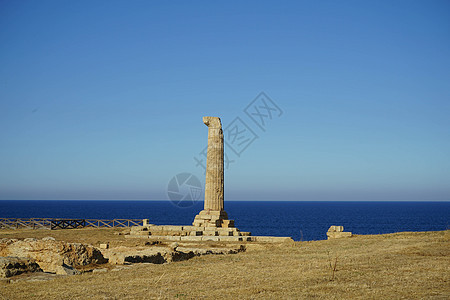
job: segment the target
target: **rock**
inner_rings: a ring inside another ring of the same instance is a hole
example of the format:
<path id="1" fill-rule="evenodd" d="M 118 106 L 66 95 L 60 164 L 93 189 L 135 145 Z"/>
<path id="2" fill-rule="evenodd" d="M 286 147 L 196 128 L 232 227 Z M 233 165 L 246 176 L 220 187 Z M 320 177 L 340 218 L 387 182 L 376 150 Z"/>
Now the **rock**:
<path id="1" fill-rule="evenodd" d="M 129 269 L 132 267 L 130 266 L 118 266 L 111 270 L 112 272 L 116 272 Z"/>
<path id="2" fill-rule="evenodd" d="M 42 272 L 42 270 L 37 263 L 33 260 L 27 258 L 23 258 L 15 257 L 7 256 L 9 257 L 0 257 L 0 277 L 5 278 L 10 277 L 24 273 L 31 272 Z"/>
<path id="3" fill-rule="evenodd" d="M 109 270 L 105 268 L 100 268 L 102 269 L 94 269 L 92 272 L 94 273 L 92 274 L 105 273 Z"/>
<path id="4" fill-rule="evenodd" d="M 37 241 L 37 239 L 35 238 L 26 238 L 25 237 L 24 242 L 30 242 Z"/>
<path id="5" fill-rule="evenodd" d="M 148 263 L 161 264 L 167 261 L 165 257 L 169 251 L 169 249 L 160 247 L 156 248 L 152 248 L 140 249 L 124 247 L 116 247 L 118 248 L 108 249 L 102 250 L 103 255 L 107 258 L 110 264 Z"/>
<path id="6" fill-rule="evenodd" d="M 106 263 L 107 261 L 99 250 L 89 245 L 85 245 L 78 243 L 68 243 L 60 241 L 49 240 L 24 239 L 26 240 L 13 242 L 7 241 L 3 241 L 0 244 L 0 256 L 12 256 L 25 257 L 34 259 L 39 266 L 46 272 L 54 273 L 58 272 L 62 272 L 60 267 L 65 265 L 71 267 L 93 264 L 99 264 Z"/>
<path id="7" fill-rule="evenodd" d="M 109 244 L 107 243 L 103 243 L 105 244 L 101 244 L 99 245 L 100 249 L 108 249 L 109 248 Z"/>
<path id="8" fill-rule="evenodd" d="M 200 248 L 182 247 L 177 244 L 179 243 L 173 243 L 168 247 L 136 248 L 120 247 L 102 250 L 104 257 L 108 259 L 111 264 L 149 263 L 160 264 L 168 262 L 173 262 L 187 260 L 195 256 L 214 254 L 234 254 L 245 250 L 244 245 L 236 245 L 232 247 L 224 248 Z"/>
<path id="9" fill-rule="evenodd" d="M 239 246 L 231 248 L 199 248 L 183 247 L 179 247 L 177 248 L 177 252 L 184 253 L 189 253 L 191 252 L 196 256 L 213 254 L 218 255 L 231 254 L 235 254 L 240 252 L 245 251 L 245 247 L 243 245 L 239 245 Z"/>
<path id="10" fill-rule="evenodd" d="M 145 242 L 145 244 L 146 246 L 157 245 L 161 244 L 161 241 L 151 241 L 149 242 Z"/>
<path id="11" fill-rule="evenodd" d="M 253 241 L 258 242 L 277 243 L 292 243 L 294 242 L 292 238 L 288 237 L 283 237 L 265 236 L 254 236 L 250 239 Z"/>
<path id="12" fill-rule="evenodd" d="M 49 236 L 47 237 L 42 238 L 43 241 L 55 241 L 56 239 L 52 237 Z"/>
<path id="13" fill-rule="evenodd" d="M 58 266 L 55 268 L 56 272 L 54 272 L 58 275 L 77 275 L 81 274 L 80 272 L 72 267 L 65 264 Z"/>

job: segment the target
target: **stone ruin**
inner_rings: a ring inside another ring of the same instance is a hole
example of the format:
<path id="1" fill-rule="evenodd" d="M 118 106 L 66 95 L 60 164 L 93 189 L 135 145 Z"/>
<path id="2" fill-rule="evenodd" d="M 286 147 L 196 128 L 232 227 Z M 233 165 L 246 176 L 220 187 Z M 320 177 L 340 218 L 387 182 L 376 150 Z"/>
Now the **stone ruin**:
<path id="1" fill-rule="evenodd" d="M 160 226 L 149 224 L 149 220 L 144 220 L 143 226 L 135 226 L 131 228 L 130 234 L 125 237 L 134 238 L 144 238 L 154 240 L 185 241 L 244 241 L 275 242 L 292 241 L 291 237 L 279 237 L 251 236 L 251 232 L 242 232 L 235 227 L 234 220 L 228 219 L 228 215 L 224 209 L 224 139 L 220 117 L 203 117 L 203 123 L 208 126 L 207 165 L 206 170 L 205 193 L 204 209 L 195 216 L 193 223 L 189 226 L 180 226 L 166 225 Z"/>
<path id="2" fill-rule="evenodd" d="M 216 117 L 204 117 L 203 120 L 204 124 L 208 126 L 208 136 L 207 159 L 204 209 L 194 218 L 193 226 L 200 227 L 234 228 L 234 221 L 228 219 L 228 216 L 224 209 L 224 141 L 222 128 L 220 118 Z"/>
<path id="3" fill-rule="evenodd" d="M 342 226 L 330 226 L 330 227 L 328 230 L 327 235 L 328 239 L 338 238 L 351 237 L 353 233 L 349 232 L 344 232 L 344 227 Z"/>

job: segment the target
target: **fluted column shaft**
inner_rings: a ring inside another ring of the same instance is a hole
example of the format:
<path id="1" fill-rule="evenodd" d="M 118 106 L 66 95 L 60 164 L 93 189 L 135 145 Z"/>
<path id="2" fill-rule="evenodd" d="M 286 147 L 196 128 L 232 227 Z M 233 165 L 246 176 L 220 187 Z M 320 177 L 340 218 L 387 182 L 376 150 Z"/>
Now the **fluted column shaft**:
<path id="1" fill-rule="evenodd" d="M 222 211 L 224 208 L 224 146 L 223 133 L 220 118 L 216 117 L 204 117 L 203 121 L 208 127 L 208 136 L 207 159 L 205 190 L 205 195 L 204 210 L 211 211 Z"/>

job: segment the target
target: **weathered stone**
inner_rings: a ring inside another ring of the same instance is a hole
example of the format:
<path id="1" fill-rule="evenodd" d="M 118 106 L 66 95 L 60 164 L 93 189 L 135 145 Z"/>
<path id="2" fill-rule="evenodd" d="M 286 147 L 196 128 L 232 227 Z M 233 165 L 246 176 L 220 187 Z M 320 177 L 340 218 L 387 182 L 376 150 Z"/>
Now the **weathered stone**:
<path id="1" fill-rule="evenodd" d="M 344 227 L 342 226 L 330 226 L 329 231 L 328 229 L 327 235 L 328 239 L 339 238 L 351 237 L 353 233 L 349 232 L 344 232 Z"/>
<path id="2" fill-rule="evenodd" d="M 234 220 L 222 220 L 222 227 L 228 228 L 229 227 L 234 227 Z"/>
<path id="3" fill-rule="evenodd" d="M 327 235 L 328 239 L 339 238 L 347 238 L 352 236 L 352 233 L 350 232 L 327 232 Z"/>
<path id="4" fill-rule="evenodd" d="M 58 267 L 63 265 L 72 266 L 78 266 L 92 264 L 101 264 L 107 262 L 99 250 L 89 245 L 85 245 L 78 243 L 67 243 L 60 241 L 46 240 L 26 239 L 22 241 L 16 241 L 12 243 L 7 242 L 0 244 L 0 256 L 11 256 L 24 257 L 34 259 L 45 272 L 56 273 Z"/>
<path id="5" fill-rule="evenodd" d="M 33 242 L 38 240 L 35 238 L 26 238 L 25 237 L 24 242 Z"/>
<path id="6" fill-rule="evenodd" d="M 99 247 L 101 249 L 108 249 L 109 248 L 109 244 L 107 243 L 102 243 L 104 244 L 100 244 Z"/>
<path id="7" fill-rule="evenodd" d="M 154 249 L 153 248 L 147 249 L 140 249 L 121 247 L 115 248 L 102 250 L 102 254 L 107 258 L 110 264 L 115 264 L 138 263 L 151 263 L 160 264 L 166 262 L 164 255 L 170 250 L 166 248 L 162 248 Z"/>
<path id="8" fill-rule="evenodd" d="M 200 248 L 182 247 L 178 247 L 177 251 L 185 253 L 190 253 L 190 252 L 196 255 L 197 256 L 201 255 L 216 254 L 235 254 L 240 252 L 245 251 L 245 247 L 242 245 L 238 245 L 238 246 L 231 248 Z"/>
<path id="9" fill-rule="evenodd" d="M 216 227 L 223 227 L 224 220 L 228 220 L 228 216 L 224 209 L 224 143 L 222 127 L 220 118 L 216 117 L 203 117 L 204 124 L 208 126 L 207 164 L 206 169 L 205 195 L 204 208 L 195 218 L 193 222 L 193 226 Z M 226 222 L 225 227 L 230 227 L 234 226 L 234 222 Z"/>
<path id="10" fill-rule="evenodd" d="M 203 236 L 217 236 L 219 235 L 217 230 L 216 232 L 215 230 L 213 231 L 205 231 L 203 232 Z"/>
<path id="11" fill-rule="evenodd" d="M 180 236 L 170 236 L 164 235 L 166 236 L 149 236 L 149 239 L 152 240 L 161 241 L 159 240 L 174 241 L 180 241 L 182 237 Z"/>
<path id="12" fill-rule="evenodd" d="M 95 269 L 91 272 L 94 274 L 104 273 L 108 272 L 108 269 L 104 268 L 99 268 L 101 269 Z M 116 269 L 112 270 L 115 271 L 115 270 Z"/>
<path id="13" fill-rule="evenodd" d="M 264 236 L 254 236 L 250 238 L 252 239 L 250 240 L 257 242 L 278 243 L 293 242 L 293 239 L 289 237 L 282 237 Z"/>
<path id="14" fill-rule="evenodd" d="M 203 235 L 203 231 L 191 231 L 189 235 L 192 236 L 199 236 Z"/>
<path id="15" fill-rule="evenodd" d="M 183 226 L 177 226 L 172 225 L 168 226 L 164 226 L 164 230 L 167 231 L 181 231 L 183 230 Z"/>
<path id="16" fill-rule="evenodd" d="M 330 226 L 329 230 L 327 231 L 330 232 L 342 232 L 344 231 L 344 227 L 342 226 Z"/>
<path id="17" fill-rule="evenodd" d="M 151 232 L 147 231 L 138 231 L 134 233 L 137 235 L 146 236 L 151 235 Z"/>
<path id="18" fill-rule="evenodd" d="M 233 231 L 225 230 L 218 230 L 218 235 L 223 236 L 233 236 Z"/>
<path id="19" fill-rule="evenodd" d="M 217 236 L 202 236 L 202 241 L 218 241 L 221 239 Z"/>
<path id="20" fill-rule="evenodd" d="M 56 266 L 55 269 L 55 273 L 58 275 L 77 275 L 82 274 L 77 270 L 75 269 L 71 266 L 65 265 L 67 264 L 63 264 L 59 266 Z"/>
<path id="21" fill-rule="evenodd" d="M 177 250 L 175 249 L 180 245 L 176 242 L 170 244 L 170 248 L 173 250 Z"/>
<path id="22" fill-rule="evenodd" d="M 182 237 L 181 240 L 182 241 L 200 241 L 202 240 L 202 236 L 184 236 L 186 237 Z"/>
<path id="23" fill-rule="evenodd" d="M 237 236 L 220 236 L 219 239 L 219 241 L 232 242 L 243 241 L 247 241 L 245 240 L 241 237 Z"/>
<path id="24" fill-rule="evenodd" d="M 5 278 L 10 277 L 24 273 L 31 272 L 42 272 L 42 270 L 38 264 L 34 260 L 27 258 L 22 258 L 16 257 L 9 256 L 5 257 L 0 257 L 0 278 Z"/>

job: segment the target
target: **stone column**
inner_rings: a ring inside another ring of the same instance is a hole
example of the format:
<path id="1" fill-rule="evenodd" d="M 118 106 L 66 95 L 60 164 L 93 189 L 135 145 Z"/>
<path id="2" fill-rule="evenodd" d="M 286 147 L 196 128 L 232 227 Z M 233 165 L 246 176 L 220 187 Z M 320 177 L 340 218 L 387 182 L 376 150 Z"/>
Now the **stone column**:
<path id="1" fill-rule="evenodd" d="M 224 146 L 223 133 L 220 118 L 216 117 L 203 117 L 204 124 L 208 126 L 208 136 L 207 159 L 205 190 L 205 197 L 204 208 L 205 210 L 220 211 L 224 209 Z"/>
<path id="2" fill-rule="evenodd" d="M 193 226 L 202 227 L 234 227 L 234 220 L 228 220 L 228 216 L 224 209 L 224 138 L 220 118 L 216 117 L 204 117 L 203 120 L 204 124 L 208 126 L 208 136 L 207 159 L 204 209 L 194 218 Z"/>

